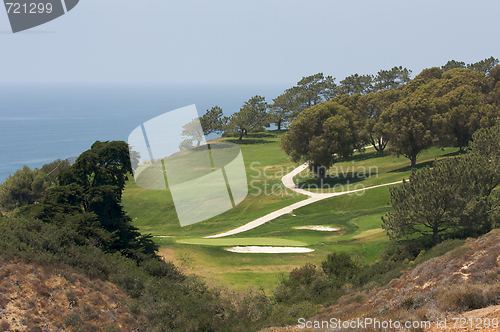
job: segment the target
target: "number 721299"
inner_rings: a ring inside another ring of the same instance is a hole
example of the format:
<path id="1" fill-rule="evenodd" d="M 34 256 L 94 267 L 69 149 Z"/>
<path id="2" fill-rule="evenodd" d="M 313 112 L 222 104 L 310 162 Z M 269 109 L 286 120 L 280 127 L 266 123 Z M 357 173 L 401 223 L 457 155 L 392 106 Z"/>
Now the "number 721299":
<path id="1" fill-rule="evenodd" d="M 15 3 L 6 3 L 7 9 L 7 13 L 20 14 L 24 13 L 25 14 L 34 14 L 51 13 L 53 8 L 51 3 L 45 3 L 47 4 L 41 3 L 32 3 L 28 4 L 24 3 L 25 4 Z"/>
<path id="2" fill-rule="evenodd" d="M 488 328 L 492 327 L 493 328 L 498 328 L 499 326 L 499 320 L 496 318 L 491 319 L 487 318 L 468 319 L 464 318 L 453 318 L 454 324 L 454 328 L 464 329 L 469 327 L 479 329 Z"/>

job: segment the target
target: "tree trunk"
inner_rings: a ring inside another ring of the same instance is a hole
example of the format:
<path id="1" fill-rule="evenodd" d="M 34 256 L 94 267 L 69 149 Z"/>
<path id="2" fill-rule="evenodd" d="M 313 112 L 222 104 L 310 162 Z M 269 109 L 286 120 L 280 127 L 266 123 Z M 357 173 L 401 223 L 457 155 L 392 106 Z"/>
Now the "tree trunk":
<path id="1" fill-rule="evenodd" d="M 278 126 L 277 130 L 280 131 L 281 129 L 281 124 L 282 120 L 280 119 L 277 123 L 277 128 Z"/>
<path id="2" fill-rule="evenodd" d="M 245 132 L 241 131 L 240 132 L 239 140 L 242 140 L 243 134 Z"/>
<path id="3" fill-rule="evenodd" d="M 318 180 L 319 181 L 323 181 L 325 179 L 326 173 L 326 167 L 320 166 L 318 166 L 316 172 L 317 172 Z"/>
<path id="4" fill-rule="evenodd" d="M 416 166 L 416 162 L 417 156 L 415 155 L 416 156 L 411 156 L 410 161 L 411 159 L 411 166 L 412 168 Z"/>
<path id="5" fill-rule="evenodd" d="M 378 147 L 377 152 L 379 153 L 383 153 L 384 150 L 387 145 L 387 142 L 384 142 L 383 136 L 382 138 L 381 136 L 378 140 Z"/>
<path id="6" fill-rule="evenodd" d="M 433 227 L 433 235 L 432 233 L 433 246 L 436 246 L 439 242 L 439 229 L 437 227 Z"/>

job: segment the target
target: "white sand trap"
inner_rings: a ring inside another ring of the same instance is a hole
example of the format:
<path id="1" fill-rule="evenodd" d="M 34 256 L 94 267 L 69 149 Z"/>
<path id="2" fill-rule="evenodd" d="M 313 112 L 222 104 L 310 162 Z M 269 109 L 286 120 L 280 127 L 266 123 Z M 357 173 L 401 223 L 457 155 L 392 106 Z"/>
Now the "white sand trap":
<path id="1" fill-rule="evenodd" d="M 295 227 L 295 229 L 302 229 L 320 231 L 329 231 L 331 232 L 340 230 L 339 228 L 335 228 L 330 226 L 303 226 L 301 227 Z"/>
<path id="2" fill-rule="evenodd" d="M 237 246 L 226 249 L 228 251 L 238 253 L 305 253 L 312 252 L 315 250 L 303 247 L 282 247 L 260 246 L 248 246 L 240 247 L 242 246 Z"/>

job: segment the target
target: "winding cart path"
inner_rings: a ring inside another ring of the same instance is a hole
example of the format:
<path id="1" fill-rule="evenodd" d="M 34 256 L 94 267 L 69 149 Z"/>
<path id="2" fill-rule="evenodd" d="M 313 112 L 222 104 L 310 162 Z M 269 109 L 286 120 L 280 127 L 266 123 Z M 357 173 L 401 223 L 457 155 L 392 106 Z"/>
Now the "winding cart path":
<path id="1" fill-rule="evenodd" d="M 282 177 L 282 181 L 285 187 L 299 194 L 309 196 L 308 199 L 298 202 L 268 214 L 239 227 L 226 232 L 204 237 L 205 238 L 219 238 L 237 234 L 253 229 L 281 216 L 290 213 L 294 210 L 327 198 L 349 194 L 381 187 L 402 183 L 402 181 L 392 182 L 360 189 L 341 192 L 329 193 L 315 193 L 296 187 L 293 178 L 308 167 L 308 163 L 304 163 L 289 173 Z"/>

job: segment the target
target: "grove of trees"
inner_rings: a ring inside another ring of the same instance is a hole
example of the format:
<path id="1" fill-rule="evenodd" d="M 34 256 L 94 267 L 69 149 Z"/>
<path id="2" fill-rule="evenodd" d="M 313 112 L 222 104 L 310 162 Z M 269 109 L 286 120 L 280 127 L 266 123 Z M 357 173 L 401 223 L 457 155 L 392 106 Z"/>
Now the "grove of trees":
<path id="1" fill-rule="evenodd" d="M 375 75 L 352 75 L 339 82 L 339 86 L 335 82 L 335 78 L 319 73 L 300 79 L 296 85 L 286 90 L 269 104 L 265 102 L 265 98 L 261 96 L 255 96 L 246 101 L 239 111 L 228 117 L 223 116 L 222 110 L 217 106 L 207 111 L 200 119 L 201 124 L 205 135 L 215 132 L 223 132 L 227 134 L 235 133 L 240 141 L 248 132 L 259 131 L 273 123 L 279 131 L 284 127 L 288 127 L 299 114 L 306 109 L 345 94 L 350 95 L 361 93 L 369 93 L 397 87 L 409 81 L 411 71 L 400 66 L 387 70 L 381 70 Z M 189 133 L 189 128 L 185 128 L 186 133 Z"/>
<path id="2" fill-rule="evenodd" d="M 404 239 L 415 234 L 419 234 L 432 240 L 433 245 L 439 243 L 443 236 L 453 237 L 476 236 L 491 230 L 494 214 L 498 212 L 498 198 L 494 190 L 500 183 L 500 123 L 495 126 L 487 129 L 482 129 L 476 132 L 466 154 L 435 162 L 432 168 L 428 166 L 418 171 L 414 169 L 408 181 L 404 181 L 402 185 L 390 189 L 391 201 L 394 210 L 382 218 L 383 222 L 382 226 L 392 239 Z"/>
<path id="3" fill-rule="evenodd" d="M 348 156 L 357 148 L 371 143 L 378 152 L 383 152 L 388 145 L 392 153 L 408 158 L 412 167 L 416 165 L 418 154 L 433 145 L 457 145 L 462 151 L 478 129 L 491 127 L 500 119 L 499 98 L 500 82 L 500 66 L 490 67 L 498 64 L 498 60 L 490 58 L 464 68 L 447 64 L 444 68 L 454 67 L 444 72 L 441 68 L 434 67 L 424 70 L 413 79 L 409 81 L 409 71 L 400 67 L 395 67 L 390 71 L 380 71 L 373 84 L 368 78 L 355 75 L 339 86 L 345 88 L 344 93 L 333 98 L 327 102 L 314 105 L 299 113 L 283 137 L 281 145 L 282 149 L 290 155 L 293 161 L 309 161 L 312 165 L 331 166 L 337 156 Z M 342 116 L 336 114 L 326 114 L 325 108 L 333 109 L 333 104 L 343 106 Z M 334 115 L 338 118 L 330 119 Z"/>
<path id="4" fill-rule="evenodd" d="M 324 169 L 332 165 L 337 157 L 348 157 L 354 150 L 370 144 L 381 154 L 389 148 L 390 153 L 407 157 L 412 167 L 416 166 L 418 154 L 433 145 L 457 145 L 462 152 L 476 130 L 493 126 L 499 120 L 500 92 L 500 67 L 496 58 L 491 57 L 472 64 L 451 60 L 440 68 L 436 67 L 426 69 L 411 80 L 411 70 L 398 65 L 389 70 L 381 70 L 375 75 L 351 75 L 335 84 L 335 78 L 319 73 L 303 78 L 268 104 L 262 96 L 251 97 L 239 110 L 229 117 L 224 116 L 221 109 L 216 106 L 204 114 L 200 119 L 205 136 L 214 132 L 237 136 L 241 141 L 248 132 L 257 132 L 274 123 L 279 131 L 284 128 L 290 129 L 283 137 L 281 146 L 295 162 L 307 161 L 317 170 L 319 179 L 323 177 Z"/>
<path id="5" fill-rule="evenodd" d="M 237 132 L 239 136 L 240 141 L 248 132 L 263 131 L 265 127 L 269 127 L 269 117 L 267 111 L 267 104 L 264 97 L 257 95 L 245 102 L 240 111 L 235 113 L 230 117 L 226 126 L 226 130 L 229 131 Z"/>
<path id="6" fill-rule="evenodd" d="M 58 176 L 62 169 L 69 167 L 70 163 L 66 160 L 58 160 L 44 165 L 40 169 L 36 168 L 32 171 L 27 165 L 8 177 L 0 187 L 0 207 L 7 210 L 12 210 L 35 202 L 41 199 L 47 189 L 58 184 Z"/>

